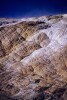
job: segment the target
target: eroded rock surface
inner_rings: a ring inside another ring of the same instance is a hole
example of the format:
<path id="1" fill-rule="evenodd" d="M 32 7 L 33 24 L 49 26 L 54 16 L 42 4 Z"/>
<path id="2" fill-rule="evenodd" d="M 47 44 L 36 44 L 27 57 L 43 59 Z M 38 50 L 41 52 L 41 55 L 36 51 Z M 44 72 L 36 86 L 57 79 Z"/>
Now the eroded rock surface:
<path id="1" fill-rule="evenodd" d="M 13 24 L 4 25 L 0 26 L 0 100 L 67 100 L 67 15 L 65 14 L 66 15 L 47 16 L 45 16 L 37 18 L 32 18 L 22 19 L 19 21 L 17 21 Z"/>

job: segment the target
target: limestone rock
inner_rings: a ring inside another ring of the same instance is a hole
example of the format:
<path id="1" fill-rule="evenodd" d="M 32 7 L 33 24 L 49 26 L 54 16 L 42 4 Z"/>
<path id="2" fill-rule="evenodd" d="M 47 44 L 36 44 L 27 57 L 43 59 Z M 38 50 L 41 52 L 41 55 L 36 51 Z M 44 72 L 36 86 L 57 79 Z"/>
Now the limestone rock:
<path id="1" fill-rule="evenodd" d="M 16 20 L 15 18 L 15 22 L 13 22 L 14 20 L 13 18 L 12 22 L 7 19 L 8 23 L 9 21 L 8 25 L 5 21 L 7 20 L 2 19 L 2 25 L 0 25 L 0 99 L 3 100 L 66 100 L 67 96 L 67 14 L 63 14 L 65 15 L 46 16 L 44 16 L 37 18 L 27 18 Z M 1 23 L 1 19 L 0 21 Z"/>

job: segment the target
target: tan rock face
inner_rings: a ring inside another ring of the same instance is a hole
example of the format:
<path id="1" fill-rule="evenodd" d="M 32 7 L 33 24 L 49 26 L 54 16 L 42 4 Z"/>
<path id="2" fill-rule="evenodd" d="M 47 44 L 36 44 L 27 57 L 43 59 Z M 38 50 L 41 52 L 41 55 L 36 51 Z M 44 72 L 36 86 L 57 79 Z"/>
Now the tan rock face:
<path id="1" fill-rule="evenodd" d="M 67 96 L 67 21 L 66 23 L 67 16 L 65 15 L 59 15 L 55 16 L 49 16 L 45 17 L 45 16 L 38 18 L 23 19 L 19 21 L 17 21 L 13 24 L 4 25 L 0 26 L 0 89 L 1 93 L 0 94 L 1 100 L 44 100 L 66 100 Z"/>

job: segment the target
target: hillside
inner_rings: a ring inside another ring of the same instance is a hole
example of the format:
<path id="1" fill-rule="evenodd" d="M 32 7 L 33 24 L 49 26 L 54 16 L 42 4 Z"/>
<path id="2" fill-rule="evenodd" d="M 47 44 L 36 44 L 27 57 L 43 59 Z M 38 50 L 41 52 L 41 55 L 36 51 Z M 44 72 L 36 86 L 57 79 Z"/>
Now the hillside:
<path id="1" fill-rule="evenodd" d="M 29 18 L 20 19 L 16 20 L 18 19 L 7 19 L 7 21 L 6 21 L 3 19 L 0 20 L 0 63 L 0 100 L 67 100 L 66 97 L 67 99 L 67 14 L 63 14 L 65 15 L 46 16 Z M 4 95 L 4 99 L 3 97 Z"/>

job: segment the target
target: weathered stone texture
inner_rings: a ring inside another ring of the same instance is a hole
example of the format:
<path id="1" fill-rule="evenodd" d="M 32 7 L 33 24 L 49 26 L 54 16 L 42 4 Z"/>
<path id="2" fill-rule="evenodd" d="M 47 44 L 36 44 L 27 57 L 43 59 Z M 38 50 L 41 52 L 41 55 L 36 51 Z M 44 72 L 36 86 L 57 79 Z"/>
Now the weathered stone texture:
<path id="1" fill-rule="evenodd" d="M 67 15 L 58 15 L 54 16 L 45 16 L 37 18 L 29 18 L 19 22 L 15 22 L 15 24 L 14 25 L 10 24 L 0 27 L 0 99 L 3 100 L 67 100 Z"/>

